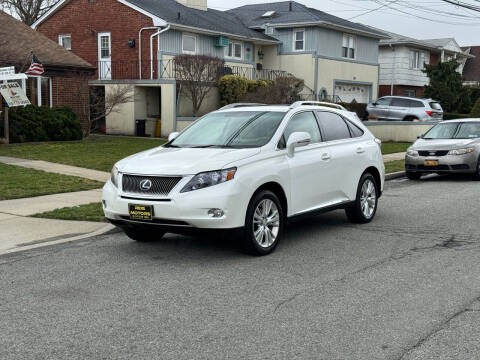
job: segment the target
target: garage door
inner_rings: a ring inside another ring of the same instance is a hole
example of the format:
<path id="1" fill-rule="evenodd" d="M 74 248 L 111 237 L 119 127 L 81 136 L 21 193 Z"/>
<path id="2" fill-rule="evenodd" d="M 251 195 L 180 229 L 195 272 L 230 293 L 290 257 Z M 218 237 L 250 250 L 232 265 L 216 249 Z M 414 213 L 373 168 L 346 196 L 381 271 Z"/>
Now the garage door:
<path id="1" fill-rule="evenodd" d="M 358 103 L 369 103 L 369 95 L 370 85 L 363 85 L 344 83 L 337 83 L 335 87 L 335 94 L 339 97 L 341 102 L 351 103 L 354 99 Z"/>

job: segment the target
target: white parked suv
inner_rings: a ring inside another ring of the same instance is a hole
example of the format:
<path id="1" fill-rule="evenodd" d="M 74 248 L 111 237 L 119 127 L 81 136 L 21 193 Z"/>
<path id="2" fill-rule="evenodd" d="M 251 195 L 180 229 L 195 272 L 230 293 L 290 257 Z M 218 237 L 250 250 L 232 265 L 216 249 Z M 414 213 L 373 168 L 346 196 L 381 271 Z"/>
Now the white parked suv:
<path id="1" fill-rule="evenodd" d="M 344 208 L 349 220 L 365 224 L 374 218 L 384 183 L 384 165 L 379 142 L 357 117 L 340 106 L 314 102 L 298 102 L 290 106 L 232 105 L 206 115 L 180 133 L 171 133 L 168 144 L 124 158 L 114 166 L 110 180 L 104 186 L 102 199 L 106 218 L 114 224 L 122 228 L 129 237 L 138 241 L 149 241 L 161 238 L 166 232 L 183 233 L 201 229 L 234 230 L 242 236 L 242 241 L 251 252 L 260 255 L 268 254 L 276 247 L 283 234 L 287 219 L 312 212 Z"/>

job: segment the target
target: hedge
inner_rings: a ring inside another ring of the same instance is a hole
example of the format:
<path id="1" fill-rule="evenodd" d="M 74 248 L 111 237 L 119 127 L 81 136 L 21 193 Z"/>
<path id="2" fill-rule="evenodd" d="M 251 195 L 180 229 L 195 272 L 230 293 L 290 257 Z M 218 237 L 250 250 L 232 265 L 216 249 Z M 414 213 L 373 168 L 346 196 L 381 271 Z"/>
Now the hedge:
<path id="1" fill-rule="evenodd" d="M 469 118 L 476 117 L 471 114 L 450 113 L 444 113 L 443 115 L 443 119 L 446 120 L 450 120 L 466 118 Z"/>
<path id="2" fill-rule="evenodd" d="M 220 101 L 222 106 L 228 105 L 228 104 L 240 102 L 242 97 L 248 93 L 252 93 L 256 92 L 259 88 L 264 87 L 270 86 L 272 83 L 272 81 L 266 80 L 249 80 L 245 78 L 238 75 L 225 75 L 219 80 L 218 84 L 218 88 L 220 96 Z"/>
<path id="3" fill-rule="evenodd" d="M 9 112 L 9 128 L 10 142 L 14 143 L 44 141 L 59 141 L 78 140 L 82 139 L 82 132 L 80 123 L 77 118 L 76 114 L 69 107 L 56 107 L 52 108 L 29 105 L 25 107 L 20 107 L 13 109 Z"/>

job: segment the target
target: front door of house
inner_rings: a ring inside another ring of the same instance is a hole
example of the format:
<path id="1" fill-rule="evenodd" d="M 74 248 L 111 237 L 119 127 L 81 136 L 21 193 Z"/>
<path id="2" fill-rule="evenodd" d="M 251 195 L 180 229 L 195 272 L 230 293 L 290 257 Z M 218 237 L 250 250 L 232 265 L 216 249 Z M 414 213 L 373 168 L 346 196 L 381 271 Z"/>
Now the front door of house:
<path id="1" fill-rule="evenodd" d="M 112 70 L 111 72 L 112 67 L 111 60 L 111 34 L 108 32 L 98 33 L 98 64 L 99 80 L 111 80 L 112 76 Z"/>

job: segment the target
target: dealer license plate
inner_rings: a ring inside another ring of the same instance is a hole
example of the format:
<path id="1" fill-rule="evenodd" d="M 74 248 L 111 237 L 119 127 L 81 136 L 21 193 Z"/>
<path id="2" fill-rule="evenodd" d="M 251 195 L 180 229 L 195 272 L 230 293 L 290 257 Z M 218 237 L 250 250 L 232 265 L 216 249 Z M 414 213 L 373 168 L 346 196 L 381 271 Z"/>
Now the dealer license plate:
<path id="1" fill-rule="evenodd" d="M 129 213 L 130 219 L 135 220 L 151 221 L 153 217 L 153 209 L 151 205 L 147 205 L 129 204 Z"/>

